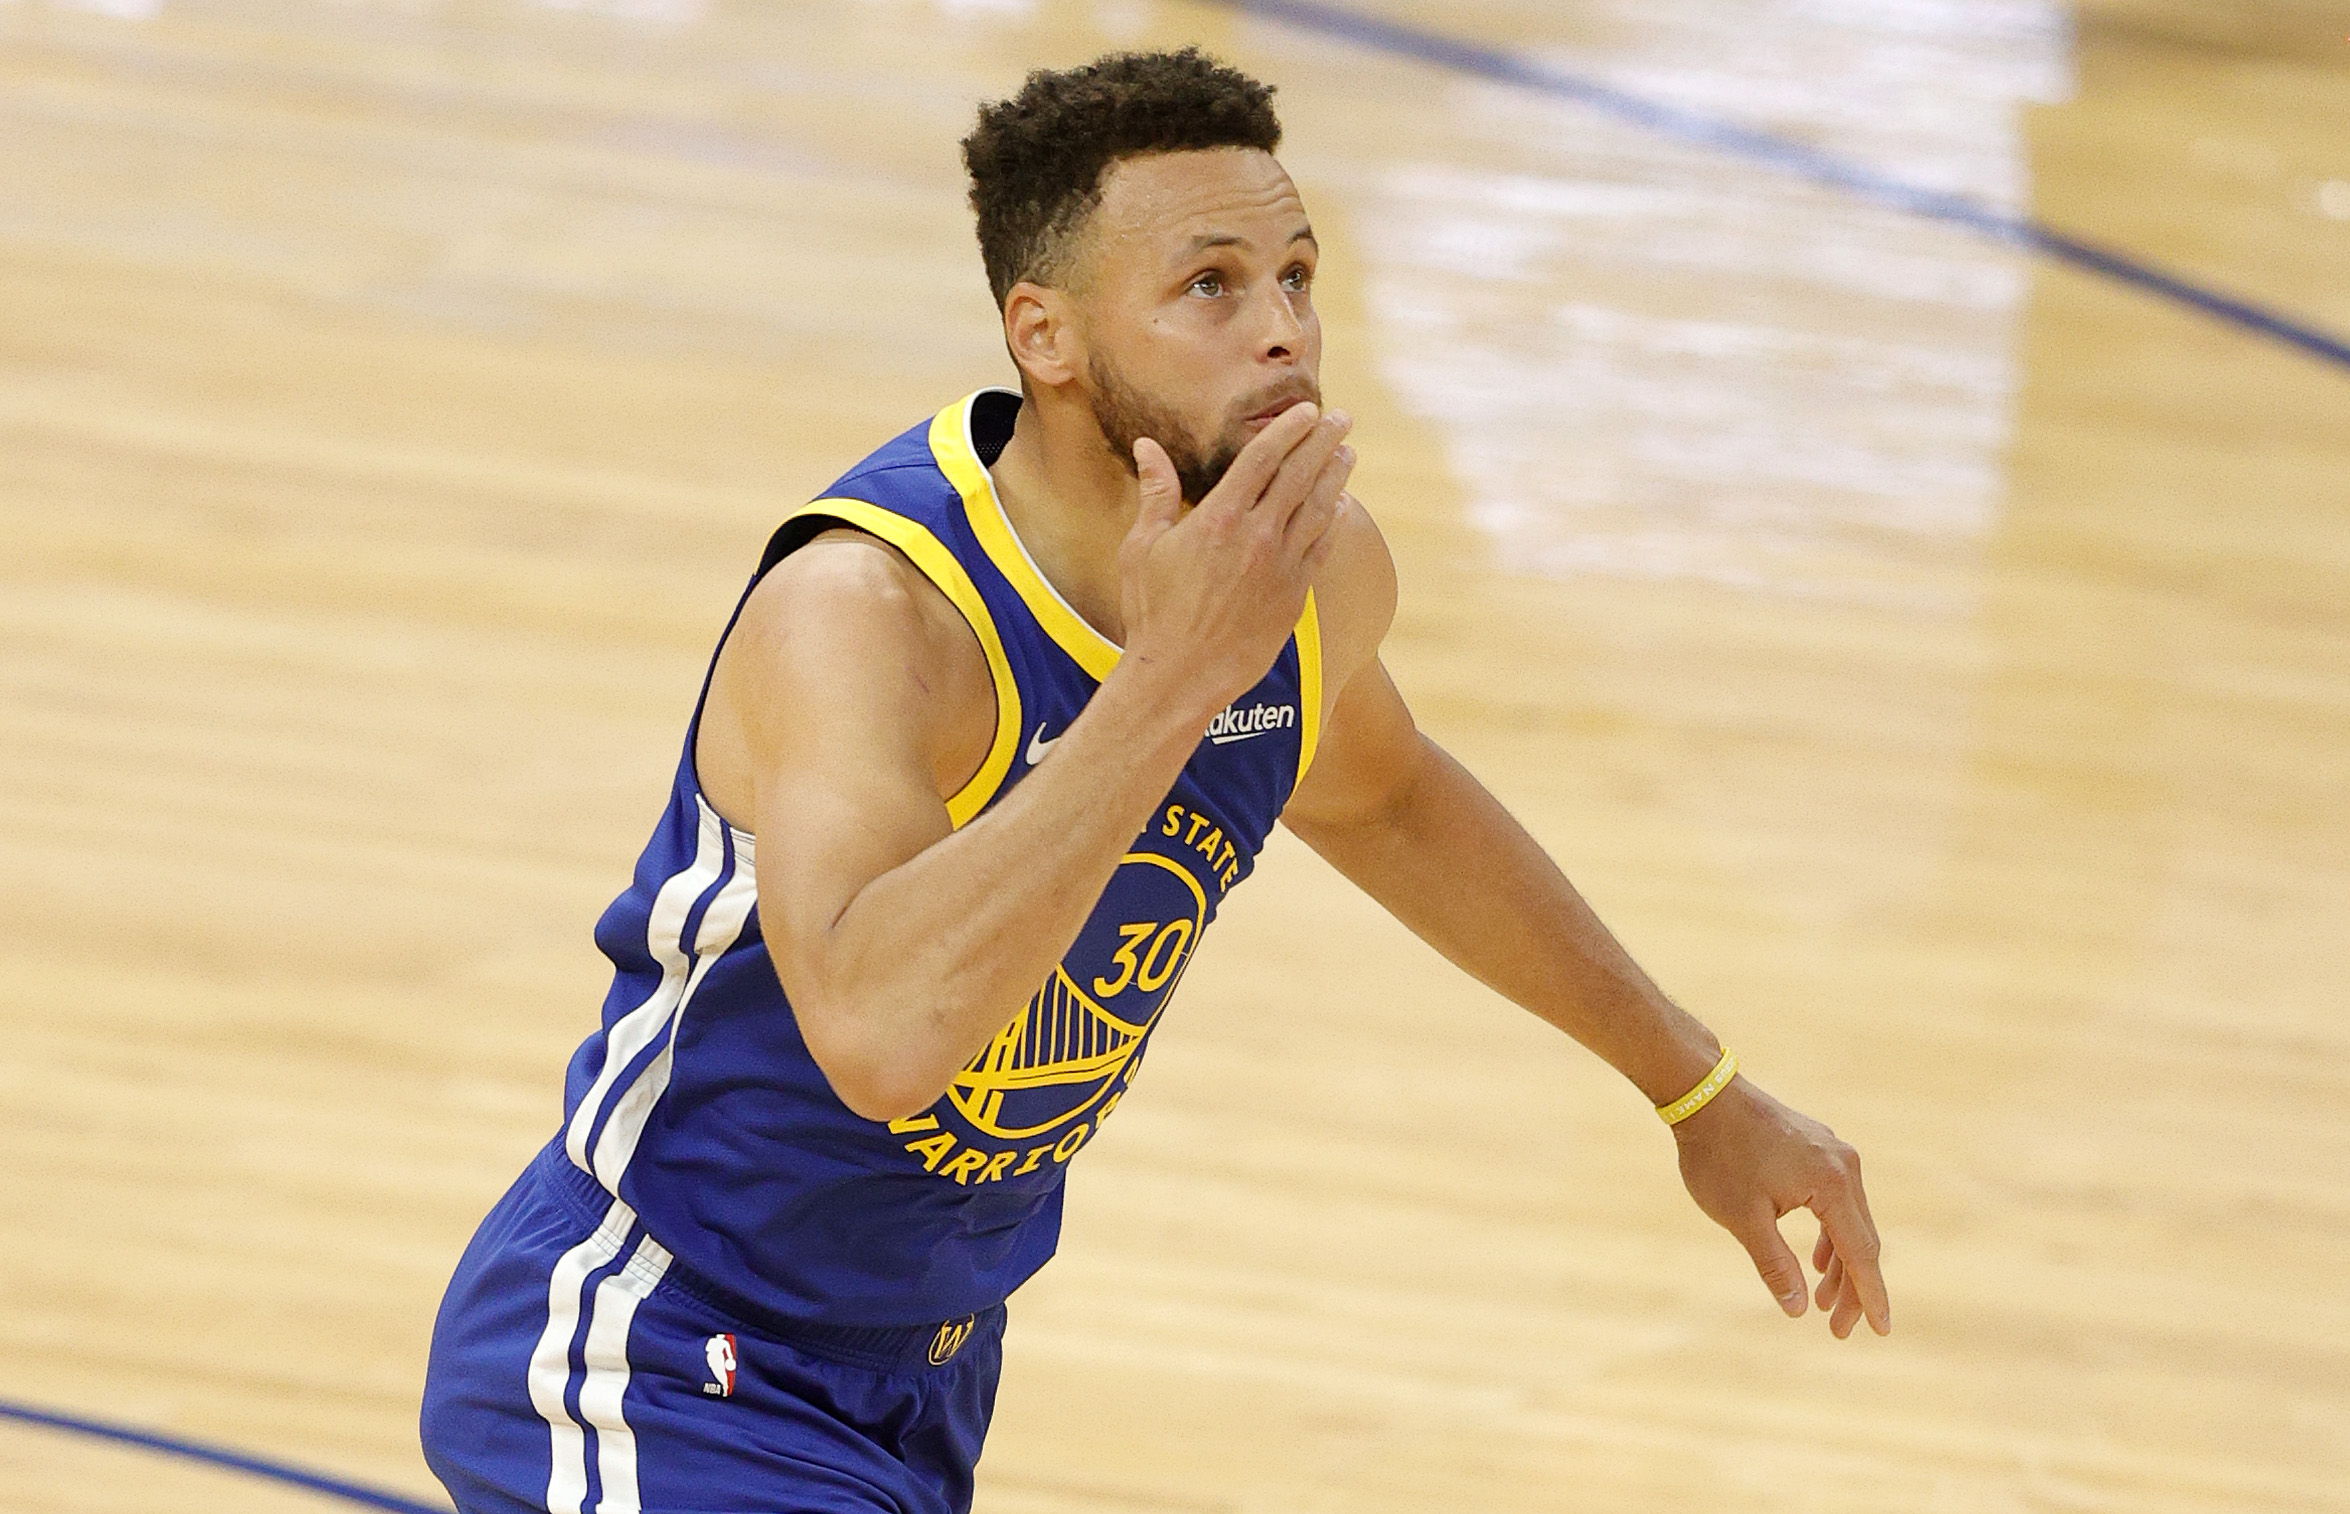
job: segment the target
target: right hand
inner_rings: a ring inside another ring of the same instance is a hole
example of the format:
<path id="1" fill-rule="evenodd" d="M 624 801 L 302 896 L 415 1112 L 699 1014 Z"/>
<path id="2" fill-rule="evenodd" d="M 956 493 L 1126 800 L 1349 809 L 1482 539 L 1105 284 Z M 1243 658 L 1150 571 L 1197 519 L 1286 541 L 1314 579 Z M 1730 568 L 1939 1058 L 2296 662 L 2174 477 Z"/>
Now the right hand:
<path id="1" fill-rule="evenodd" d="M 1356 458 L 1344 443 L 1352 419 L 1303 402 L 1283 412 L 1244 447 L 1216 488 L 1186 517 L 1175 469 L 1160 444 L 1145 437 L 1133 446 L 1142 497 L 1136 521 L 1118 551 L 1127 658 L 1177 677 L 1186 691 L 1203 701 L 1203 719 L 1233 701 L 1264 676 L 1301 615 L 1306 592 L 1333 543 L 1331 528 L 1344 508 L 1344 488 Z"/>

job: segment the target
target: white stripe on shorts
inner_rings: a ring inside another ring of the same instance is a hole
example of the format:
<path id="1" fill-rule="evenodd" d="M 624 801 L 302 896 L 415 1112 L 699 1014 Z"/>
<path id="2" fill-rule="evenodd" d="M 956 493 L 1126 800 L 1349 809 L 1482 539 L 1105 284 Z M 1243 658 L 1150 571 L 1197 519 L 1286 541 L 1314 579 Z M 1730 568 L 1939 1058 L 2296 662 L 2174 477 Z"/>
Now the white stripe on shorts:
<path id="1" fill-rule="evenodd" d="M 635 1436 L 623 1416 L 623 1399 L 631 1376 L 626 1352 L 628 1333 L 638 1305 L 649 1295 L 669 1266 L 671 1254 L 647 1235 L 624 1268 L 597 1286 L 584 1352 L 585 1376 L 579 1397 L 582 1417 L 596 1429 L 601 1492 L 596 1514 L 641 1514 Z"/>
<path id="2" fill-rule="evenodd" d="M 584 1433 L 565 1407 L 564 1396 L 570 1377 L 570 1346 L 578 1326 L 582 1289 L 589 1274 L 615 1260 L 637 1216 L 628 1205 L 615 1200 L 596 1231 L 561 1257 L 552 1271 L 548 1293 L 548 1322 L 531 1356 L 527 1377 L 530 1399 L 550 1428 L 551 1468 L 546 1500 L 550 1514 L 579 1514 L 587 1491 Z"/>

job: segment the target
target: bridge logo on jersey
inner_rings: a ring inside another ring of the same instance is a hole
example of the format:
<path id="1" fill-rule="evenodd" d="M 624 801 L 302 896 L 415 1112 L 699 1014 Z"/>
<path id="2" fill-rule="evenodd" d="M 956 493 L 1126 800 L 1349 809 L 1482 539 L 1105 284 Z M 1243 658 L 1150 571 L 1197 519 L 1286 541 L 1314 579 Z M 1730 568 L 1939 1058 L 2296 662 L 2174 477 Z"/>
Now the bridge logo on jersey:
<path id="1" fill-rule="evenodd" d="M 1132 1083 L 1148 1033 L 1179 981 L 1209 914 L 1209 887 L 1221 898 L 1250 860 L 1210 814 L 1171 802 L 1146 834 L 1175 855 L 1138 850 L 1127 853 L 1079 938 L 1038 993 L 953 1080 L 944 1098 L 928 1112 L 889 1122 L 888 1129 L 928 1173 L 966 1187 L 1025 1177 L 1068 1162 L 1112 1113 Z"/>
<path id="2" fill-rule="evenodd" d="M 1127 853 L 1085 932 L 1028 1005 L 954 1080 L 947 1094 L 957 1112 L 982 1134 L 1011 1142 L 1042 1136 L 1067 1126 L 1104 1097 L 1130 1064 L 1188 960 L 1207 916 L 1205 888 L 1183 864 L 1151 852 Z"/>

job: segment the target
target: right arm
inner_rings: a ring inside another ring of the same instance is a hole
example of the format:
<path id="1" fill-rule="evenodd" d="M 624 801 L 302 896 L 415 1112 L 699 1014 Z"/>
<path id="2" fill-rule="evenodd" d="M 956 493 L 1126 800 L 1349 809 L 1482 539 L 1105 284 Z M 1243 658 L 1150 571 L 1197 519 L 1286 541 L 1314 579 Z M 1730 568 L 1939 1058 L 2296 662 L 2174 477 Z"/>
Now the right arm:
<path id="1" fill-rule="evenodd" d="M 1340 448 L 1345 425 L 1297 406 L 1259 435 L 1201 507 L 1185 515 L 1163 451 L 1141 442 L 1142 510 L 1119 555 L 1126 654 L 1042 764 L 990 809 L 958 831 L 949 825 L 937 772 L 944 656 L 978 657 L 976 642 L 939 635 L 941 595 L 893 550 L 865 539 L 807 547 L 772 571 L 748 603 L 724 680 L 749 756 L 761 921 L 772 959 L 811 1053 L 844 1104 L 866 1119 L 898 1119 L 926 1109 L 1051 974 L 1216 712 L 1261 677 L 1297 618 L 1352 458 Z"/>

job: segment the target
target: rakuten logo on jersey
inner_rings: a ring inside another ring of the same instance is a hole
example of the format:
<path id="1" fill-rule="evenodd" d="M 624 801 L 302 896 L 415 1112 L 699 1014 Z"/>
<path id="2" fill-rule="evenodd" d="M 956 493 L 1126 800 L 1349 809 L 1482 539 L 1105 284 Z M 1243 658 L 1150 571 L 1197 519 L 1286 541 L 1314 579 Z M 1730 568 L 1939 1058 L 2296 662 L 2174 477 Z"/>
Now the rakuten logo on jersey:
<path id="1" fill-rule="evenodd" d="M 1217 744 L 1227 744 L 1295 726 L 1298 720 L 1295 705 L 1254 705 L 1244 710 L 1230 705 L 1213 718 L 1206 731 L 1207 740 Z"/>

